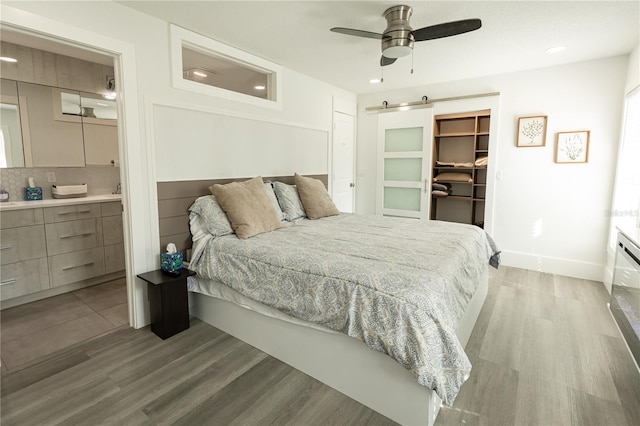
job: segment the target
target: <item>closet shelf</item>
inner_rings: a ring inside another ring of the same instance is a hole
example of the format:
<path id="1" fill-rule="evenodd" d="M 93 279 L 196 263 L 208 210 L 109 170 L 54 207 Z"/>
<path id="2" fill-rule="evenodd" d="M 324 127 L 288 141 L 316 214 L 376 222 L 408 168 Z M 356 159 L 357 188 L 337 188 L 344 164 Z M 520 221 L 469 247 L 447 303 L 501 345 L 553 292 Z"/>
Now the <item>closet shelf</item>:
<path id="1" fill-rule="evenodd" d="M 465 184 L 470 185 L 474 183 L 472 182 L 464 181 L 460 181 L 442 180 L 438 180 L 433 182 L 434 183 L 440 183 L 459 184 Z"/>
<path id="2" fill-rule="evenodd" d="M 451 195 L 445 196 L 438 196 L 432 195 L 433 198 L 438 200 L 443 199 L 462 200 L 463 201 L 472 201 L 472 197 L 468 196 Z"/>
<path id="3" fill-rule="evenodd" d="M 474 132 L 454 132 L 450 133 L 444 133 L 436 134 L 435 137 L 445 137 L 443 138 L 450 137 L 455 137 L 470 136 L 474 136 L 477 134 Z"/>
<path id="4" fill-rule="evenodd" d="M 468 170 L 472 170 L 476 168 L 477 167 L 469 166 L 470 167 L 464 166 L 449 166 L 437 165 L 433 168 L 437 169 L 456 170 L 464 170 L 464 169 Z"/>

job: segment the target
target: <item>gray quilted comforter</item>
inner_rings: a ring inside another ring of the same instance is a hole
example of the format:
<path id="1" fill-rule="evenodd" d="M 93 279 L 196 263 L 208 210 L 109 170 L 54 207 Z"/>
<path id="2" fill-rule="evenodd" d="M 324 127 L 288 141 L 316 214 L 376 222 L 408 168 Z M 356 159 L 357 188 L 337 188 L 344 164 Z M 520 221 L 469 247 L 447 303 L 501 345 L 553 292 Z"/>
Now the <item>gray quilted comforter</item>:
<path id="1" fill-rule="evenodd" d="M 363 341 L 369 347 L 387 354 L 415 375 L 419 383 L 435 391 L 446 405 L 451 405 L 472 367 L 456 334 L 457 326 L 491 258 L 495 261 L 499 252 L 491 238 L 479 227 L 442 222 L 370 216 L 340 215 L 312 221 L 301 220 L 287 227 L 244 240 L 231 235 L 210 239 L 198 259 L 193 259 L 190 267 L 203 277 L 220 281 L 246 296 L 297 318 L 316 323 Z"/>

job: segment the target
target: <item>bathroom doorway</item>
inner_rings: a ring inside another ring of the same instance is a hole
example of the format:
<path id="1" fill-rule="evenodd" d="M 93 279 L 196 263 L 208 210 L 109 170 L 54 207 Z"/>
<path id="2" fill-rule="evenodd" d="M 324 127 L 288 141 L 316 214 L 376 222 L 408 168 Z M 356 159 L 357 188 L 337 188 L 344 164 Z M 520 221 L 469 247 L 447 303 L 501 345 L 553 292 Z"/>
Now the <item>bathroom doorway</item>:
<path id="1" fill-rule="evenodd" d="M 49 284 L 27 294 L 8 294 L 9 300 L 0 315 L 2 328 L 3 368 L 14 367 L 70 345 L 116 328 L 135 325 L 132 302 L 132 277 L 127 271 L 132 271 L 130 222 L 123 213 L 127 211 L 126 184 L 127 171 L 120 168 L 120 153 L 125 150 L 124 129 L 114 130 L 123 124 L 119 115 L 116 119 L 117 126 L 104 122 L 107 118 L 99 116 L 99 111 L 92 109 L 92 114 L 84 114 L 82 107 L 76 117 L 66 112 L 67 116 L 92 123 L 81 130 L 82 135 L 97 134 L 102 137 L 100 145 L 104 147 L 105 135 L 116 135 L 114 157 L 112 149 L 106 164 L 85 163 L 85 167 L 45 166 L 0 169 L 3 183 L 15 181 L 20 187 L 23 175 L 43 175 L 36 180 L 50 192 L 54 180 L 65 185 L 77 181 L 89 182 L 89 192 L 81 205 L 92 207 L 91 219 L 81 219 L 92 223 L 94 230 L 80 235 L 93 233 L 97 242 L 91 250 L 101 258 L 102 266 L 97 261 L 85 262 L 84 267 L 91 263 L 97 270 L 88 275 L 65 279 L 39 276 L 43 284 L 47 279 Z M 60 68 L 60 63 L 86 63 L 103 74 L 93 79 L 93 88 L 73 87 L 73 79 L 57 78 L 43 81 L 31 82 L 19 75 L 14 75 L 16 83 L 31 84 L 50 93 L 60 89 L 76 91 L 88 95 L 97 108 L 112 103 L 120 114 L 125 109 L 117 95 L 123 92 L 117 88 L 118 75 L 122 75 L 116 56 L 110 54 L 7 25 L 3 21 L 1 41 L 19 46 L 18 50 L 33 49 L 41 52 L 31 56 L 31 67 L 38 66 L 55 74 L 64 75 L 66 70 Z M 58 257 L 81 252 L 81 248 L 64 247 L 55 252 L 37 255 L 45 262 L 54 262 Z M 53 220 L 40 224 L 44 229 L 51 222 L 51 231 L 62 221 Z M 21 356 L 15 357 L 9 353 L 12 346 L 20 347 Z M 13 202 L 20 202 L 20 189 L 14 191 Z M 82 157 L 87 161 L 90 150 L 85 150 Z M 50 61 L 55 57 L 64 57 L 69 59 L 58 61 Z M 3 46 L 3 56 L 12 49 Z M 54 204 L 42 209 L 59 208 Z M 65 201 L 65 209 L 74 204 Z M 42 63 L 34 64 L 34 57 Z M 54 79 L 58 86 L 51 86 Z M 11 74 L 2 73 L 3 78 Z"/>

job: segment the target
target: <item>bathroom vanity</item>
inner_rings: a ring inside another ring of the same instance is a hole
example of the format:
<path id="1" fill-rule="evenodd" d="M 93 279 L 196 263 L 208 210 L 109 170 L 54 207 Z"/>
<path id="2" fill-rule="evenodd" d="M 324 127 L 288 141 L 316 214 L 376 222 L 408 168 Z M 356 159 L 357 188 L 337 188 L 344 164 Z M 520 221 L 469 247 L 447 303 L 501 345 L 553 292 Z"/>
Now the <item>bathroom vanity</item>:
<path id="1" fill-rule="evenodd" d="M 123 238 L 121 194 L 111 194 L 67 199 L 48 199 L 40 201 L 23 201 L 0 203 L 0 301 L 2 309 L 90 286 L 126 276 Z"/>

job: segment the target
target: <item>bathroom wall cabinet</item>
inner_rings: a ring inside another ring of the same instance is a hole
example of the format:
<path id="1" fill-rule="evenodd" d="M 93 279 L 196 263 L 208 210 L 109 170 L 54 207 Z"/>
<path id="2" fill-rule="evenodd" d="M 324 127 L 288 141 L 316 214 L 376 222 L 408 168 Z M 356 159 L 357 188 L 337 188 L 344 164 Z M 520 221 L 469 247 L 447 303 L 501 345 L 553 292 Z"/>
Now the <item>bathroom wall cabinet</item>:
<path id="1" fill-rule="evenodd" d="M 74 167 L 97 166 L 115 166 L 119 160 L 116 104 L 99 95 L 37 84 L 22 82 L 17 82 L 17 92 L 22 101 L 20 105 L 20 114 L 22 130 L 23 137 L 24 155 L 24 164 L 28 167 Z M 5 87 L 9 84 L 9 80 L 3 80 Z"/>
<path id="2" fill-rule="evenodd" d="M 0 237 L 2 253 L 0 259 L 2 266 L 0 273 L 0 298 L 3 308 L 9 307 L 122 277 L 125 269 L 121 210 L 121 202 L 112 202 L 84 204 L 6 211 L 0 212 Z"/>

